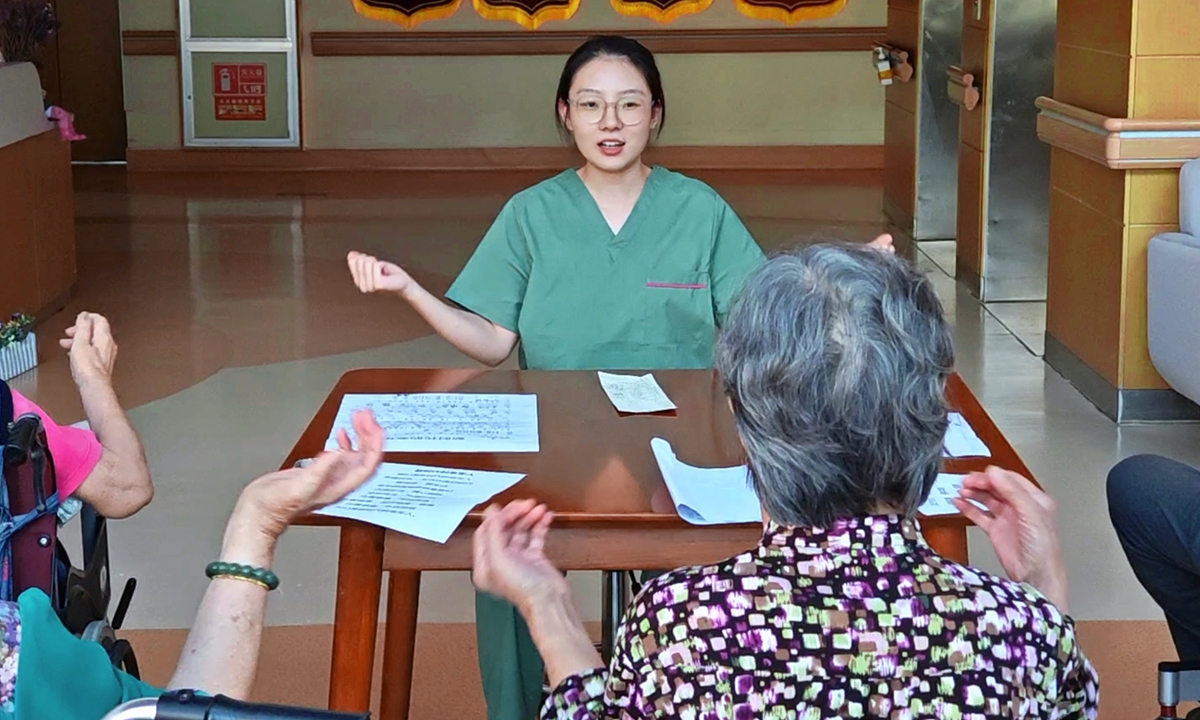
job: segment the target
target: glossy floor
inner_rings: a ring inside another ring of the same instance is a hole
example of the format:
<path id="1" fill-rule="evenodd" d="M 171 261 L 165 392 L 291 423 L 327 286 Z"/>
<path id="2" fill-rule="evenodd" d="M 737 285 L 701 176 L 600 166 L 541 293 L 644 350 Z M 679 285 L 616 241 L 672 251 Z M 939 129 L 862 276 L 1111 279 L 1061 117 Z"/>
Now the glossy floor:
<path id="1" fill-rule="evenodd" d="M 117 375 L 119 392 L 145 441 L 158 489 L 154 504 L 136 517 L 110 526 L 116 581 L 135 575 L 140 583 L 128 620 L 151 680 L 166 678 L 205 585 L 202 568 L 217 552 L 226 515 L 244 482 L 277 466 L 341 372 L 363 366 L 457 366 L 470 364 L 398 301 L 359 295 L 351 285 L 343 258 L 350 248 L 378 253 L 406 265 L 433 290 L 445 289 L 509 194 L 541 177 L 529 174 L 453 174 L 255 175 L 235 177 L 126 177 L 120 168 L 86 168 L 77 175 L 80 280 L 76 299 L 41 330 L 42 366 L 13 383 L 62 420 L 78 421 L 83 415 L 55 339 L 79 309 L 110 315 L 121 349 Z M 934 280 L 956 330 L 959 370 L 1042 484 L 1059 499 L 1064 548 L 1072 581 L 1072 602 L 1086 647 L 1104 673 L 1104 716 L 1118 718 L 1154 712 L 1153 662 L 1170 654 L 1161 615 L 1131 576 L 1107 519 L 1103 488 L 1107 468 L 1125 455 L 1152 451 L 1200 465 L 1200 425 L 1115 426 L 1039 358 L 1044 305 L 982 307 L 953 282 L 945 246 L 930 246 L 917 257 Z M 300 528 L 285 536 L 276 567 L 285 584 L 271 601 L 268 642 L 259 687 L 262 698 L 321 704 L 326 688 L 337 540 L 332 531 Z M 764 247 L 772 250 L 816 235 L 868 240 L 881 228 L 881 191 L 873 174 L 704 175 L 732 204 Z M 474 662 L 472 590 L 465 572 L 427 575 L 422 587 L 421 629 L 413 718 L 483 717 Z M 572 577 L 586 618 L 598 617 L 598 578 L 584 572 Z M 985 538 L 972 530 L 972 556 L 986 569 L 997 569 Z"/>

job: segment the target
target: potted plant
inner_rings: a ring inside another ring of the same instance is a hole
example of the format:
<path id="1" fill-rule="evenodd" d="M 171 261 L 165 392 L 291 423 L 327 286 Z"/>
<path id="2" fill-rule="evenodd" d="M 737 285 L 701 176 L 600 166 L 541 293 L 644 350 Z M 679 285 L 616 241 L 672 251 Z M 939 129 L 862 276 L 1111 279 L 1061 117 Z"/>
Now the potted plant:
<path id="1" fill-rule="evenodd" d="M 5 62 L 31 62 L 40 67 L 40 56 L 41 48 L 55 33 L 59 25 L 52 6 L 44 0 L 0 0 L 0 59 Z"/>
<path id="2" fill-rule="evenodd" d="M 0 379 L 7 381 L 37 366 L 37 352 L 36 335 L 33 331 L 34 317 L 21 313 L 15 313 L 10 320 L 0 325 Z"/>

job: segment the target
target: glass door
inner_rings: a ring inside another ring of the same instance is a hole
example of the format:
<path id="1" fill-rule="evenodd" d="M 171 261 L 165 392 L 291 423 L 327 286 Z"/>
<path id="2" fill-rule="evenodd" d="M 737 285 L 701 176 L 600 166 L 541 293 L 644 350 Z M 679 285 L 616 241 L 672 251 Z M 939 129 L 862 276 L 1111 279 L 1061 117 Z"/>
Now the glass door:
<path id="1" fill-rule="evenodd" d="M 186 147 L 299 147 L 299 117 L 296 0 L 180 0 L 181 66 L 184 101 L 184 138 Z"/>

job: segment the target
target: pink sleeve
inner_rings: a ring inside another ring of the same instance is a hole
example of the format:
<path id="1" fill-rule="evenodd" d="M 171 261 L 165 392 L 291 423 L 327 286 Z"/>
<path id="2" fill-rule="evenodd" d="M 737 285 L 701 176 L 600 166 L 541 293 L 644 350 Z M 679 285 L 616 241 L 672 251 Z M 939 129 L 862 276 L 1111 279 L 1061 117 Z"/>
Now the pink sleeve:
<path id="1" fill-rule="evenodd" d="M 100 460 L 103 448 L 94 433 L 86 429 L 68 426 L 60 426 L 39 407 L 13 389 L 14 420 L 24 414 L 34 413 L 40 416 L 46 432 L 47 443 L 54 460 L 59 498 L 63 500 L 73 495 Z"/>

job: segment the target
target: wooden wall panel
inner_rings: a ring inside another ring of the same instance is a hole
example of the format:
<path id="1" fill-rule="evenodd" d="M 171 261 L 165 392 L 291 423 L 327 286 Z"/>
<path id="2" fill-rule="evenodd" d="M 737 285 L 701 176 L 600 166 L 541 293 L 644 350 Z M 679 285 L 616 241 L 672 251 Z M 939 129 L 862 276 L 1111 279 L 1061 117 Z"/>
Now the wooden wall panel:
<path id="1" fill-rule="evenodd" d="M 586 31 L 540 30 L 536 33 L 515 29 L 511 31 L 405 32 L 364 32 L 342 31 L 312 32 L 308 34 L 308 48 L 314 57 L 382 57 L 567 55 L 595 33 Z M 655 54 L 674 54 L 868 51 L 885 37 L 885 27 L 802 27 L 791 28 L 735 29 L 662 29 L 629 30 L 622 33 L 641 42 Z"/>
<path id="2" fill-rule="evenodd" d="M 1059 44 L 1056 49 L 1055 68 L 1054 99 L 1111 117 L 1123 118 L 1128 116 L 1130 101 L 1130 57 L 1105 53 L 1083 48 Z"/>
<path id="3" fill-rule="evenodd" d="M 974 74 L 976 86 L 981 90 L 981 97 L 986 98 L 990 72 L 988 61 L 990 34 L 988 30 L 965 26 L 962 43 L 962 68 L 967 72 Z M 989 124 L 985 98 L 971 111 L 960 110 L 960 142 L 979 150 L 986 150 L 986 140 Z M 946 82 L 943 69 L 943 77 L 938 81 Z"/>
<path id="4" fill-rule="evenodd" d="M 1134 93 L 1132 117 L 1140 119 L 1153 118 L 1161 119 L 1200 118 L 1200 46 L 1194 49 L 1197 55 L 1186 57 L 1138 57 L 1134 59 L 1133 86 Z"/>
<path id="5" fill-rule="evenodd" d="M 73 199 L 69 144 L 61 140 L 56 128 L 0 149 L 0 257 L 4 258 L 4 280 L 0 284 L 0 317 L 7 318 L 17 311 L 35 315 L 46 311 L 51 300 L 64 299 L 75 279 L 75 244 Z"/>
<path id="6" fill-rule="evenodd" d="M 1051 149 L 1051 183 L 1053 187 L 1101 214 L 1113 222 L 1123 224 L 1125 220 L 1125 209 L 1126 183 L 1124 171 L 1109 169 L 1079 155 L 1056 148 Z"/>
<path id="7" fill-rule="evenodd" d="M 986 179 L 984 169 L 984 156 L 982 152 L 968 145 L 960 144 L 958 163 L 958 190 L 957 235 L 956 255 L 958 264 L 979 276 L 983 276 L 984 234 L 983 222 L 984 216 L 984 191 Z"/>
<path id="8" fill-rule="evenodd" d="M 55 303 L 62 304 L 76 280 L 77 271 L 74 200 L 71 163 L 72 151 L 70 144 L 62 141 L 57 133 L 47 133 L 36 137 L 31 152 L 36 161 L 29 169 L 32 193 L 36 210 L 34 224 L 37 252 L 38 303 L 33 308 L 40 312 Z"/>
<path id="9" fill-rule="evenodd" d="M 1179 189 L 1178 170 L 1172 169 L 1129 171 L 1129 203 L 1128 222 L 1132 225 L 1170 225 L 1178 228 L 1179 210 Z"/>
<path id="10" fill-rule="evenodd" d="M 1126 56 L 1131 54 L 1131 43 L 1133 8 L 1132 2 L 1084 0 L 1057 0 L 1057 41 L 1060 47 L 1064 45 L 1101 51 Z"/>
<path id="11" fill-rule="evenodd" d="M 1200 3 L 1195 0 L 1144 0 L 1137 3 L 1137 21 L 1134 54 L 1139 56 L 1154 55 L 1194 55 L 1200 52 Z M 1094 4 L 1100 7 L 1121 6 L 1130 7 L 1129 2 L 1103 2 Z"/>
<path id="12" fill-rule="evenodd" d="M 884 177 L 884 194 L 886 199 L 910 218 L 915 217 L 916 205 L 916 168 L 917 128 L 916 116 L 900 106 L 889 102 L 885 104 Z M 905 228 L 906 232 L 911 232 L 911 228 Z"/>
<path id="13" fill-rule="evenodd" d="M 0 254 L 4 259 L 4 278 L 0 285 L 0 318 L 6 319 L 16 312 L 34 313 L 37 308 L 33 306 L 38 293 L 37 287 L 34 216 L 37 211 L 32 188 L 26 169 L 33 160 L 29 139 L 0 148 L 0 243 Z"/>
<path id="14" fill-rule="evenodd" d="M 1121 314 L 1122 306 L 1124 227 L 1060 191 L 1052 188 L 1050 203 L 1050 238 L 1048 264 L 1047 332 L 1113 385 L 1119 387 Z"/>
<path id="15" fill-rule="evenodd" d="M 1124 261 L 1125 277 L 1123 292 L 1125 300 L 1121 336 L 1121 360 L 1118 386 L 1123 388 L 1162 389 L 1169 387 L 1155 369 L 1148 350 L 1147 311 L 1147 249 L 1150 239 L 1157 234 L 1177 229 L 1177 223 L 1169 225 L 1131 225 L 1126 231 Z"/>
<path id="16" fill-rule="evenodd" d="M 916 12 L 898 8 L 889 8 L 888 13 L 887 38 L 888 43 L 909 53 L 910 61 L 916 68 L 916 73 L 911 81 L 906 83 L 895 82 L 886 88 L 886 98 L 888 102 L 899 105 L 915 115 L 917 111 L 920 82 L 924 69 L 916 67 L 919 62 L 917 55 L 921 39 L 921 26 L 920 17 Z M 944 73 L 944 69 L 932 69 L 928 70 Z"/>

